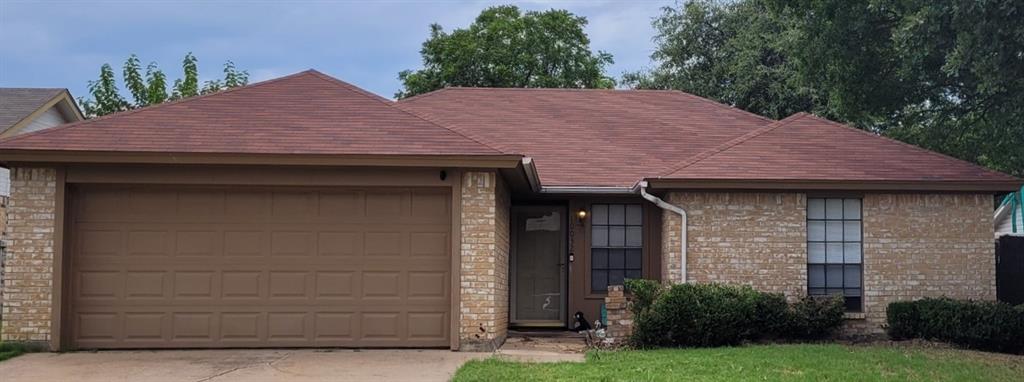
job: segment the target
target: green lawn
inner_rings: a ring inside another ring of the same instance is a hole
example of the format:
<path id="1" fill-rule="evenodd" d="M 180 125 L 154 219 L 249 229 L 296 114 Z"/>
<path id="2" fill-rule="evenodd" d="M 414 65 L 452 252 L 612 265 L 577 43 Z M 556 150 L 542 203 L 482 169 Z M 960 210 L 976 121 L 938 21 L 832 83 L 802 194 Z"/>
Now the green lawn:
<path id="1" fill-rule="evenodd" d="M 819 381 L 823 380 L 842 381 L 1024 381 L 1024 357 L 998 354 L 946 349 L 930 349 L 911 347 L 868 346 L 825 345 L 771 345 L 702 349 L 674 349 L 639 351 L 590 352 L 585 363 L 518 363 L 492 359 L 468 362 L 456 372 L 453 381 L 673 381 L 686 380 L 709 381 Z"/>
<path id="2" fill-rule="evenodd" d="M 30 350 L 25 345 L 18 343 L 4 343 L 0 342 L 0 362 L 17 356 L 25 353 Z"/>

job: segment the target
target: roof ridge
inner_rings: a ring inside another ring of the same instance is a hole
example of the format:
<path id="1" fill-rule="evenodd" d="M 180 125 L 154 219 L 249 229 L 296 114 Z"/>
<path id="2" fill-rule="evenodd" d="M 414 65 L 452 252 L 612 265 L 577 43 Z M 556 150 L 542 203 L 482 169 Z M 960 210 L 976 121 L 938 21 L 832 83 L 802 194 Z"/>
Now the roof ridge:
<path id="1" fill-rule="evenodd" d="M 554 91 L 577 92 L 681 92 L 677 90 L 665 89 L 627 89 L 605 88 L 568 88 L 546 87 L 498 87 L 476 86 L 447 86 L 443 88 L 423 94 L 428 94 L 448 89 L 459 90 L 500 90 L 523 91 Z"/>
<path id="2" fill-rule="evenodd" d="M 703 97 L 692 94 L 684 91 L 678 90 L 667 90 L 667 91 L 680 93 L 691 98 L 694 98 L 702 102 L 711 104 L 716 106 L 720 108 L 724 108 L 728 110 L 737 111 L 741 112 L 741 113 L 750 115 L 762 120 L 767 121 L 774 123 L 776 121 L 772 119 L 746 110 L 733 106 L 728 105 Z"/>
<path id="3" fill-rule="evenodd" d="M 67 90 L 67 88 L 53 87 L 6 87 L 0 86 L 0 90 Z"/>
<path id="4" fill-rule="evenodd" d="M 310 69 L 306 71 L 317 77 L 345 88 L 365 96 L 389 105 L 395 102 L 381 96 L 339 79 L 313 69 Z"/>
<path id="5" fill-rule="evenodd" d="M 1014 176 L 1000 172 L 972 162 L 918 146 L 889 137 L 881 134 L 877 134 L 861 129 L 838 122 L 816 116 L 812 114 L 807 114 L 816 119 L 842 128 L 885 140 L 894 143 L 934 156 L 964 163 L 989 173 L 1016 179 L 1021 179 Z"/>
<path id="6" fill-rule="evenodd" d="M 668 176 L 702 161 L 728 150 L 738 145 L 764 134 L 786 125 L 796 120 L 806 117 L 808 114 L 803 112 L 799 112 L 786 118 L 774 122 L 766 126 L 761 127 L 724 143 L 711 149 L 704 151 L 682 161 L 670 167 L 659 176 L 661 177 Z"/>
<path id="7" fill-rule="evenodd" d="M 394 102 L 398 103 L 403 102 L 407 102 L 422 98 L 425 98 L 447 90 L 453 87 L 444 87 L 440 89 L 433 90 L 429 92 L 418 94 L 410 97 L 399 99 Z"/>
<path id="8" fill-rule="evenodd" d="M 435 120 L 431 117 L 424 115 L 412 110 L 408 110 L 396 102 L 392 107 L 393 107 L 409 114 L 415 117 L 464 137 L 495 151 L 500 153 L 507 154 L 511 153 L 501 149 L 497 148 L 486 142 L 481 138 L 468 134 Z M 518 154 L 517 152 L 512 154 Z"/>
<path id="9" fill-rule="evenodd" d="M 482 146 L 499 153 L 505 154 L 505 150 L 500 150 L 479 140 L 430 120 L 418 114 L 397 106 L 396 102 L 388 100 L 380 96 L 362 89 L 330 76 L 311 69 L 309 72 L 318 78 L 327 82 L 348 89 L 366 97 L 380 102 L 386 106 L 408 115 L 426 122 L 434 126 L 444 129 L 464 138 L 468 139 Z"/>
<path id="10" fill-rule="evenodd" d="M 0 144 L 19 140 L 30 137 L 47 134 L 77 126 L 84 125 L 117 117 L 129 115 L 140 112 L 193 101 L 210 97 L 229 93 L 245 89 L 249 89 L 277 82 L 310 73 L 312 69 L 288 75 L 216 92 L 189 97 L 153 105 L 149 105 L 135 109 L 118 112 L 55 127 L 17 135 L 8 138 L 0 139 Z"/>
<path id="11" fill-rule="evenodd" d="M 516 87 L 483 87 L 471 86 L 467 87 L 459 86 L 449 86 L 443 88 L 404 99 L 398 100 L 398 102 L 406 102 L 445 91 L 450 90 L 467 90 L 492 91 L 496 90 L 507 91 L 543 91 L 566 92 L 598 92 L 621 93 L 663 93 L 680 94 L 688 98 L 694 99 L 700 102 L 709 104 L 721 109 L 739 112 L 769 122 L 776 122 L 773 119 L 736 107 L 680 90 L 670 89 L 616 89 L 574 88 L 538 88 Z"/>

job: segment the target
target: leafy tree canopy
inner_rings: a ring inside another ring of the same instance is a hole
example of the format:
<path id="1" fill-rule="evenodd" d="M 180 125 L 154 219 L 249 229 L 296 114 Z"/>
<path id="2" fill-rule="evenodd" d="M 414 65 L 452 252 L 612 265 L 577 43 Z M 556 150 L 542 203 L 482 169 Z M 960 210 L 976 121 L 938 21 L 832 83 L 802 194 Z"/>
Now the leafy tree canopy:
<path id="1" fill-rule="evenodd" d="M 140 59 L 132 53 L 123 65 L 122 76 L 124 84 L 131 96 L 131 102 L 122 95 L 118 88 L 113 67 L 107 63 L 100 67 L 100 76 L 98 80 L 89 82 L 90 99 L 80 97 L 78 100 L 89 118 L 161 103 L 171 100 L 175 100 L 218 91 L 248 84 L 248 71 L 238 71 L 232 61 L 226 62 L 223 69 L 224 79 L 206 81 L 200 88 L 198 76 L 198 60 L 189 52 L 183 60 L 184 78 L 175 80 L 169 95 L 167 91 L 167 78 L 154 61 L 148 64 L 143 75 Z"/>
<path id="2" fill-rule="evenodd" d="M 594 88 L 612 88 L 615 82 L 605 74 L 605 67 L 613 62 L 612 55 L 602 52 L 592 53 L 589 39 L 583 29 L 588 21 L 565 10 L 529 11 L 524 13 L 514 6 L 499 6 L 485 9 L 468 28 L 445 32 L 439 24 L 431 24 L 431 34 L 421 51 L 425 68 L 416 71 L 408 70 L 398 73 L 404 87 L 395 97 L 402 98 L 424 93 L 450 86 L 497 87 Z"/>
<path id="3" fill-rule="evenodd" d="M 728 2 L 696 0 L 665 9 L 655 21 L 658 47 L 651 58 L 657 63 L 653 69 L 624 75 L 624 82 L 633 87 L 683 90 L 777 119 L 799 111 L 807 111 L 1019 176 L 1024 175 L 1024 67 L 1024 8 L 1018 0 L 988 0 L 978 1 L 886 0 L 854 1 L 838 0 L 743 0 Z"/>

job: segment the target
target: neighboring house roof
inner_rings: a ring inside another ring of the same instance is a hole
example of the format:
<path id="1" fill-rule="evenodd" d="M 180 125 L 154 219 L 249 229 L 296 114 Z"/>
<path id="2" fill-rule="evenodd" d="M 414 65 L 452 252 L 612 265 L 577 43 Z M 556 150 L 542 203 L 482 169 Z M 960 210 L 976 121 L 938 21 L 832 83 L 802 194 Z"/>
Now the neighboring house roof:
<path id="1" fill-rule="evenodd" d="M 679 91 L 543 89 L 449 88 L 399 101 L 400 107 L 504 150 L 520 153 L 533 158 L 543 186 L 584 186 L 629 187 L 642 178 L 658 174 L 665 168 L 774 121 L 757 115 Z"/>
<path id="2" fill-rule="evenodd" d="M 310 70 L 289 76 L 215 93 L 128 111 L 3 140 L 0 147 L 5 150 L 24 150 L 116 152 L 224 153 L 231 154 L 318 154 L 339 155 L 354 154 L 395 155 L 499 155 L 500 151 L 395 107 L 390 101 L 318 72 Z"/>
<path id="3" fill-rule="evenodd" d="M 80 121 L 84 119 L 82 114 L 66 89 L 60 88 L 0 88 L 0 138 L 8 137 L 49 128 L 71 122 Z M 0 195 L 8 196 L 10 192 L 10 182 L 8 170 L 0 167 Z"/>
<path id="4" fill-rule="evenodd" d="M 553 191 L 622 192 L 647 179 L 657 187 L 687 188 L 704 187 L 774 188 L 803 187 L 815 182 L 840 188 L 996 191 L 1016 189 L 1022 180 L 959 160 L 801 113 L 778 122 L 679 91 L 538 89 L 448 88 L 395 103 L 313 70 L 217 93 L 134 110 L 0 141 L 5 160 L 107 161 L 113 155 L 131 155 L 130 162 L 148 153 L 147 163 L 223 163 L 198 154 L 243 154 L 259 161 L 267 164 L 300 163 L 293 158 L 332 158 L 356 158 L 364 165 L 384 165 L 384 160 L 400 160 L 407 165 L 427 166 L 420 156 L 471 158 L 475 167 L 491 167 L 492 160 L 509 169 L 525 155 L 533 160 L 522 162 L 528 178 L 533 174 L 528 163 L 535 165 L 542 186 Z M 448 162 L 444 166 L 469 167 Z"/>
<path id="5" fill-rule="evenodd" d="M 0 88 L 0 137 L 8 137 L 19 133 L 35 120 L 52 108 L 56 108 L 63 120 L 62 123 L 78 121 L 85 119 L 67 90 L 62 88 Z"/>

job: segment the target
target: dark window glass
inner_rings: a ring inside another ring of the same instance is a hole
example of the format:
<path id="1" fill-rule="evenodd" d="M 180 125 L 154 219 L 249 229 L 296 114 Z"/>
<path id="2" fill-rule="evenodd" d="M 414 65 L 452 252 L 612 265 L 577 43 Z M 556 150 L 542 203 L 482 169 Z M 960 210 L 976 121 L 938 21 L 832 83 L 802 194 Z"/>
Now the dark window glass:
<path id="1" fill-rule="evenodd" d="M 643 245 L 642 206 L 638 204 L 596 204 L 591 206 L 591 288 L 594 293 L 605 293 L 609 285 L 622 285 L 625 279 L 636 279 L 642 277 L 642 249 Z"/>
<path id="2" fill-rule="evenodd" d="M 838 294 L 844 296 L 847 311 L 862 311 L 862 221 L 861 200 L 853 198 L 809 198 L 807 206 L 808 283 L 808 294 L 813 295 L 827 295 Z"/>

